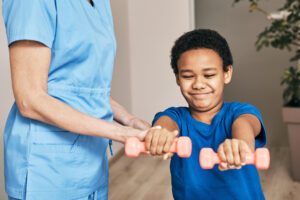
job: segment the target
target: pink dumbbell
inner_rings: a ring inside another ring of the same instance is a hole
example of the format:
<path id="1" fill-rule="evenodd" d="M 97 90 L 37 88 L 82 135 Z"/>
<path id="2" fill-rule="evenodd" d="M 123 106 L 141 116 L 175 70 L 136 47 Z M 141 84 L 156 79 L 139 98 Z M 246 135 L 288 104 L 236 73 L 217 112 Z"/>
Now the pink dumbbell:
<path id="1" fill-rule="evenodd" d="M 258 168 L 256 169 L 260 169 L 264 170 L 269 168 L 270 162 L 270 157 L 269 150 L 266 148 L 259 148 L 253 153 L 247 153 L 246 156 L 246 164 L 253 164 Z M 211 169 L 216 164 L 220 164 L 221 161 L 218 155 L 210 148 L 202 148 L 199 156 L 200 166 L 204 169 Z"/>
<path id="2" fill-rule="evenodd" d="M 191 155 L 192 149 L 192 145 L 191 141 L 189 137 L 179 137 L 177 141 L 170 146 L 169 152 L 176 153 L 177 153 L 179 157 L 188 157 Z M 146 152 L 145 142 L 144 142 L 139 141 L 139 139 L 135 137 L 131 137 L 126 140 L 125 147 L 125 152 L 127 156 L 132 157 L 137 157 L 142 152 Z"/>

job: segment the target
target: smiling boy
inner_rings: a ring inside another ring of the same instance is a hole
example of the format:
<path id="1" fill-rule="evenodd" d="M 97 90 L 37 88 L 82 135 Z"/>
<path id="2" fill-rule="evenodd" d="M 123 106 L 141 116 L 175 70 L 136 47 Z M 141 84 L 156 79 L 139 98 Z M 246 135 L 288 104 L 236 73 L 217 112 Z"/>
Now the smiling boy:
<path id="1" fill-rule="evenodd" d="M 172 179 L 172 190 L 174 198 L 180 200 L 203 199 L 253 199 L 257 200 L 264 199 L 257 170 L 253 165 L 244 166 L 246 152 L 253 152 L 255 148 L 264 146 L 266 142 L 266 136 L 260 112 L 252 105 L 238 102 L 226 103 L 223 99 L 224 85 L 230 83 L 233 69 L 232 55 L 225 39 L 215 31 L 203 29 L 187 32 L 176 41 L 171 53 L 171 64 L 176 78 L 176 82 L 188 104 L 188 107 L 172 107 L 162 112 L 157 113 L 153 121 L 154 126 L 160 125 L 163 129 L 153 129 L 149 131 L 145 139 L 147 149 L 154 155 L 161 155 L 167 152 L 171 143 L 176 139 L 174 132 L 178 131 L 180 136 L 189 136 L 192 141 L 192 154 L 190 158 L 181 158 L 176 155 L 172 157 L 170 168 Z M 222 162 L 210 170 L 203 170 L 199 164 L 199 153 L 201 148 L 212 147 L 218 154 Z"/>

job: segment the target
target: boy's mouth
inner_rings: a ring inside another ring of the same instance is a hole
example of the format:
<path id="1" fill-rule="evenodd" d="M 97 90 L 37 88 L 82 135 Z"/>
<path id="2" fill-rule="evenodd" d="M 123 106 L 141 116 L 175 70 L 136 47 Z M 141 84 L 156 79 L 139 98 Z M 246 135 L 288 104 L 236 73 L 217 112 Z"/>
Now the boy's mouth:
<path id="1" fill-rule="evenodd" d="M 210 94 L 212 93 L 210 92 L 199 92 L 195 93 L 190 93 L 190 95 L 196 98 L 204 98 Z"/>

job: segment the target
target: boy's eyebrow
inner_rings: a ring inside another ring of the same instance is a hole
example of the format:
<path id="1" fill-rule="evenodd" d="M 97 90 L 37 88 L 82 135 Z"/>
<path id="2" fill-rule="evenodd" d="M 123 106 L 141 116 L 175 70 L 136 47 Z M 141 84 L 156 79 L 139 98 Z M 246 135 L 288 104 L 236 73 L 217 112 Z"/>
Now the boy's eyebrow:
<path id="1" fill-rule="evenodd" d="M 189 72 L 193 72 L 193 71 L 189 69 L 184 69 L 186 70 L 180 70 L 180 73 Z"/>
<path id="2" fill-rule="evenodd" d="M 218 70 L 214 67 L 208 67 L 201 70 L 205 71 L 216 71 Z M 194 71 L 190 69 L 184 69 L 179 71 L 181 72 L 179 73 L 192 72 Z"/>
<path id="3" fill-rule="evenodd" d="M 209 68 L 204 68 L 203 71 L 217 71 L 217 69 L 213 67 L 207 67 Z"/>

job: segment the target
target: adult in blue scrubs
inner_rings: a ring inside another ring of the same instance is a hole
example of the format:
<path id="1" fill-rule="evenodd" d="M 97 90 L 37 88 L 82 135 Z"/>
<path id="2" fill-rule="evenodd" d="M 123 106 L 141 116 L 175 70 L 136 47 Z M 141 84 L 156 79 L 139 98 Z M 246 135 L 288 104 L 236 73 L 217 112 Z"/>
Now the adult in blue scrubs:
<path id="1" fill-rule="evenodd" d="M 110 96 L 111 81 L 116 50 L 116 46 L 110 4 L 109 0 L 3 0 L 2 11 L 6 28 L 9 48 L 13 87 L 15 102 L 8 117 L 4 133 L 5 173 L 5 188 L 10 199 L 44 200 L 107 199 L 108 187 L 108 164 L 106 152 L 109 141 L 113 140 L 123 142 L 130 136 L 135 136 L 143 140 L 146 130 L 150 127 L 148 123 L 133 116 L 114 100 Z M 112 123 L 113 119 L 119 123 Z"/>

